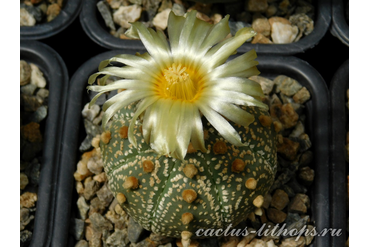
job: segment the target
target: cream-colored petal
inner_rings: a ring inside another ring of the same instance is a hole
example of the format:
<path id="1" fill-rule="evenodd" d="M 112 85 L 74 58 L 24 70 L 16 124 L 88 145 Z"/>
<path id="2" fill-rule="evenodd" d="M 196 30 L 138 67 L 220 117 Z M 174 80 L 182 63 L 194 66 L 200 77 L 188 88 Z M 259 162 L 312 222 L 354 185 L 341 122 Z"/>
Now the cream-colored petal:
<path id="1" fill-rule="evenodd" d="M 163 155 L 170 153 L 169 147 L 166 143 L 166 133 L 168 129 L 169 120 L 168 117 L 169 112 L 172 105 L 170 100 L 164 99 L 160 99 L 152 106 L 150 120 L 152 122 L 152 126 L 150 136 L 150 140 L 151 148 L 155 150 L 158 154 Z"/>
<path id="2" fill-rule="evenodd" d="M 140 39 L 140 38 L 137 28 L 135 26 L 131 25 L 130 27 L 125 33 L 126 36 L 132 39 Z"/>
<path id="3" fill-rule="evenodd" d="M 107 74 L 105 75 L 99 79 L 99 83 L 98 84 L 103 86 L 106 85 L 107 80 L 109 79 L 111 75 Z"/>
<path id="4" fill-rule="evenodd" d="M 204 86 L 210 86 L 214 90 L 220 90 L 233 91 L 242 93 L 253 96 L 264 97 L 264 95 L 261 87 L 260 84 L 254 81 L 250 80 L 246 78 L 234 77 L 229 77 L 225 78 L 222 78 L 211 81 L 207 81 Z"/>
<path id="5" fill-rule="evenodd" d="M 255 66 L 259 63 L 253 59 L 257 59 L 257 55 L 255 51 L 256 50 L 252 50 L 231 60 L 219 66 L 212 71 L 211 72 L 211 77 L 213 78 L 220 77 L 224 77 L 235 76 L 235 72 L 236 73 L 246 70 Z"/>
<path id="6" fill-rule="evenodd" d="M 198 52 L 195 54 L 203 53 L 202 49 L 201 48 L 200 48 L 205 42 L 205 40 L 208 36 L 210 31 L 213 26 L 212 24 L 206 22 L 199 19 L 196 19 L 188 41 L 188 49 L 193 50 L 191 51 Z M 203 48 L 203 49 L 207 49 L 208 48 Z"/>
<path id="7" fill-rule="evenodd" d="M 137 147 L 137 144 L 136 139 L 134 136 L 133 129 L 136 123 L 137 118 L 151 105 L 156 101 L 158 100 L 158 97 L 156 96 L 151 96 L 153 97 L 148 97 L 142 100 L 137 106 L 134 116 L 133 116 L 129 125 L 128 136 L 129 141 L 136 147 Z"/>
<path id="8" fill-rule="evenodd" d="M 152 56 L 153 60 L 154 60 L 161 64 L 161 69 L 166 68 L 170 66 L 173 62 L 172 61 L 170 49 L 168 43 L 166 39 L 164 39 L 164 35 L 162 31 L 155 32 L 153 29 L 149 29 L 150 34 L 151 32 L 152 38 L 152 43 L 155 43 L 156 45 L 157 50 L 155 55 L 153 54 Z"/>
<path id="9" fill-rule="evenodd" d="M 170 137 L 177 141 L 176 142 L 177 146 L 175 152 L 172 152 L 172 157 L 179 159 L 183 159 L 186 155 L 189 144 L 191 138 L 192 128 L 192 124 L 194 121 L 194 113 L 193 115 L 195 105 L 188 102 L 180 101 L 179 110 L 174 107 L 171 109 L 171 113 L 174 114 L 178 113 L 179 115 L 178 121 L 175 125 L 177 128 L 175 135 L 176 136 Z M 176 123 L 171 123 L 174 124 Z"/>
<path id="10" fill-rule="evenodd" d="M 248 69 L 247 69 L 243 71 L 237 72 L 233 75 L 236 77 L 243 77 L 245 78 L 250 77 L 254 75 L 259 75 L 260 73 L 260 71 L 256 68 L 258 67 L 253 67 Z"/>
<path id="11" fill-rule="evenodd" d="M 190 141 L 190 132 L 188 128 L 184 128 L 184 118 L 186 113 L 186 109 L 180 100 L 171 101 L 172 105 L 169 110 L 167 117 L 167 125 L 162 130 L 165 138 L 160 138 L 160 140 L 166 140 L 161 146 L 169 146 L 163 150 L 169 150 L 169 153 L 165 154 L 178 159 L 183 159 L 186 154 L 187 149 Z M 158 144 L 157 140 L 153 141 Z M 184 131 L 179 131 L 181 129 Z"/>
<path id="12" fill-rule="evenodd" d="M 155 102 L 152 106 L 151 104 L 145 111 L 143 118 L 143 122 L 142 126 L 143 136 L 146 143 L 149 143 L 150 141 L 150 137 L 152 129 L 153 124 L 155 124 L 152 122 L 156 120 L 152 117 L 154 116 L 151 111 L 154 104 L 154 109 L 156 107 Z"/>
<path id="13" fill-rule="evenodd" d="M 230 32 L 229 23 L 228 25 L 229 15 L 226 15 L 220 22 L 213 26 L 212 27 L 210 31 L 204 41 L 200 47 L 200 50 L 206 49 L 207 50 L 216 44 L 224 39 Z"/>
<path id="14" fill-rule="evenodd" d="M 204 55 L 207 51 L 207 49 L 202 50 L 199 48 L 202 44 L 212 26 L 212 25 L 206 22 L 196 19 L 194 25 L 188 38 L 188 42 L 185 48 L 182 52 L 182 54 L 179 54 L 176 58 L 175 56 L 174 60 L 179 62 L 180 60 L 186 66 L 195 68 L 196 67 L 197 67 Z"/>
<path id="15" fill-rule="evenodd" d="M 153 90 L 155 89 L 155 85 L 151 82 L 138 80 L 126 80 L 122 79 L 124 80 L 118 80 L 113 82 L 108 85 L 103 86 L 95 85 L 86 87 L 88 88 L 86 89 L 99 92 L 103 91 L 107 92 L 119 89 L 126 89 L 134 90 L 132 89 L 141 90 Z"/>
<path id="16" fill-rule="evenodd" d="M 159 134 L 154 142 L 158 152 L 164 155 L 170 155 L 176 150 L 177 146 L 176 133 L 177 135 L 177 129 L 180 122 L 179 120 L 182 113 L 181 110 L 181 102 L 177 100 L 173 100 L 167 99 L 165 104 L 169 106 L 168 111 L 163 108 L 161 118 L 163 119 L 161 124 L 158 129 Z"/>
<path id="17" fill-rule="evenodd" d="M 185 52 L 187 49 L 191 44 L 189 43 L 193 42 L 190 40 L 191 33 L 195 24 L 196 16 L 196 11 L 192 11 L 188 12 L 186 17 L 185 22 L 183 26 L 180 34 L 179 43 L 179 47 L 178 47 L 180 51 Z"/>
<path id="18" fill-rule="evenodd" d="M 232 144 L 238 146 L 242 146 L 243 144 L 239 135 L 237 132 L 230 124 L 227 120 L 215 111 L 208 107 L 207 105 L 203 104 L 198 104 L 198 106 L 200 110 L 213 127 L 228 141 Z"/>
<path id="19" fill-rule="evenodd" d="M 121 55 L 117 55 L 110 59 L 102 61 L 99 66 L 99 71 L 105 67 L 112 62 L 117 62 L 130 66 L 140 69 L 144 71 L 149 75 L 155 78 L 159 77 L 158 76 L 158 72 L 160 71 L 160 68 L 154 64 L 149 62 L 147 59 L 137 56 L 129 54 L 119 54 Z"/>
<path id="20" fill-rule="evenodd" d="M 171 11 L 169 15 L 168 24 L 167 31 L 168 29 L 168 34 L 170 42 L 171 51 L 174 57 L 175 58 L 176 58 L 179 52 L 179 44 L 180 34 L 185 22 L 185 18 L 181 16 L 176 15 Z"/>
<path id="21" fill-rule="evenodd" d="M 158 35 L 154 30 L 149 28 L 149 29 L 145 27 L 143 23 L 139 22 L 134 22 L 136 23 L 132 23 L 132 26 L 137 29 L 140 39 L 144 45 L 148 52 L 153 58 L 159 67 L 162 69 L 166 68 L 171 62 L 170 51 L 168 50 L 168 46 L 164 43 L 162 38 L 158 36 Z"/>
<path id="22" fill-rule="evenodd" d="M 151 77 L 149 76 L 143 71 L 137 68 L 129 66 L 125 66 L 123 67 L 108 67 L 104 68 L 100 71 L 90 76 L 88 80 L 88 84 L 93 84 L 98 76 L 101 75 L 108 75 L 129 79 L 141 79 L 145 78 L 147 79 L 151 79 Z M 101 84 L 99 85 L 104 85 L 105 83 Z M 102 79 L 100 79 L 101 83 Z"/>
<path id="23" fill-rule="evenodd" d="M 95 104 L 95 103 L 100 96 L 104 93 L 106 92 L 104 91 L 102 92 L 101 92 L 95 95 L 91 101 L 90 100 L 89 107 L 90 107 Z"/>
<path id="24" fill-rule="evenodd" d="M 217 101 L 210 105 L 211 108 L 225 117 L 235 123 L 246 127 L 254 121 L 254 115 L 251 114 L 243 110 L 239 107 L 235 105 L 228 103 L 223 102 L 221 101 Z"/>
<path id="25" fill-rule="evenodd" d="M 137 101 L 146 97 L 153 96 L 154 92 L 148 91 L 126 90 L 114 96 L 104 103 L 103 107 L 103 111 L 105 111 L 104 115 L 103 113 L 102 124 L 102 125 L 104 129 L 107 123 L 116 112 L 125 106 L 133 102 Z"/>
<path id="26" fill-rule="evenodd" d="M 201 101 L 202 97 L 207 98 L 212 98 L 213 100 L 229 102 L 237 105 L 254 106 L 259 107 L 263 109 L 268 109 L 268 106 L 265 104 L 251 96 L 243 93 L 228 91 L 216 90 L 210 89 L 203 93 L 199 101 Z"/>
<path id="27" fill-rule="evenodd" d="M 191 142 L 194 148 L 194 149 L 199 150 L 203 151 L 201 152 L 206 152 L 207 150 L 205 146 L 204 139 L 203 125 L 201 119 L 201 115 L 198 108 L 194 108 L 193 111 L 193 116 L 190 118 L 193 119 L 192 126 Z"/>
<path id="28" fill-rule="evenodd" d="M 212 68 L 214 68 L 220 65 L 225 62 L 226 62 L 227 58 L 231 55 L 244 43 L 250 38 L 254 36 L 257 33 L 251 28 L 246 27 L 239 30 L 234 37 L 231 38 L 220 47 L 217 46 L 212 48 L 206 55 L 209 60 L 210 64 L 208 65 Z"/>
<path id="29" fill-rule="evenodd" d="M 146 139 L 150 138 L 151 147 L 158 153 L 161 155 L 168 155 L 178 159 L 182 159 L 185 157 L 192 134 L 193 128 L 193 123 L 198 121 L 193 117 L 200 117 L 194 113 L 196 109 L 195 105 L 185 101 L 166 99 L 160 99 L 152 105 L 148 107 L 144 115 L 143 124 L 143 133 Z M 201 130 L 202 136 L 203 136 L 202 128 Z"/>
<path id="30" fill-rule="evenodd" d="M 92 91 L 99 92 L 98 94 L 94 96 L 90 103 L 90 105 L 91 105 L 95 104 L 96 100 L 104 93 L 115 90 L 120 89 L 138 90 L 137 92 L 143 93 L 144 92 L 149 92 L 153 91 L 155 86 L 153 84 L 146 82 L 130 80 L 120 80 L 112 83 L 108 85 L 102 86 L 88 86 L 87 89 Z M 109 100 L 105 103 L 105 107 L 103 107 L 103 111 L 111 105 L 114 104 L 116 100 L 113 98 L 117 96 L 117 95 L 111 98 L 114 100 Z M 128 91 L 124 93 L 129 93 L 132 91 Z"/>

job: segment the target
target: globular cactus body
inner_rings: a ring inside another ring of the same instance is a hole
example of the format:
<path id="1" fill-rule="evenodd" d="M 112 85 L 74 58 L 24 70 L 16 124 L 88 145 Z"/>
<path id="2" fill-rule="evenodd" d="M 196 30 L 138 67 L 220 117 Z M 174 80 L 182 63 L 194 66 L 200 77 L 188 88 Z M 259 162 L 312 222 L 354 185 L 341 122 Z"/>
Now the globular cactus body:
<path id="1" fill-rule="evenodd" d="M 276 171 L 276 152 L 274 127 L 267 111 L 254 107 L 242 107 L 248 112 L 254 115 L 255 119 L 248 127 L 232 124 L 241 137 L 245 146 L 236 147 L 230 144 L 207 122 L 203 118 L 203 126 L 207 153 L 194 150 L 190 143 L 187 155 L 183 160 L 157 155 L 143 139 L 140 123 L 135 125 L 134 133 L 138 144 L 136 149 L 127 138 L 127 127 L 130 123 L 134 110 L 135 105 L 130 105 L 117 112 L 110 126 L 103 135 L 100 143 L 106 173 L 109 180 L 109 186 L 126 212 L 146 229 L 164 235 L 179 238 L 184 230 L 193 233 L 192 238 L 196 236 L 197 229 L 224 229 L 232 223 L 233 227 L 246 218 L 256 207 L 260 207 L 264 196 L 272 185 Z"/>

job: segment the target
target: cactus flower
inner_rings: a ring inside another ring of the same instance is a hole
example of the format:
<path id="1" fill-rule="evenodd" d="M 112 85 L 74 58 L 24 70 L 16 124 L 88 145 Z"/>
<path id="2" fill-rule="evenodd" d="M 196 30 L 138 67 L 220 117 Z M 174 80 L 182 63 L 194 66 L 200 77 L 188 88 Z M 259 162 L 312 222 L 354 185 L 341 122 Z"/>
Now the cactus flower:
<path id="1" fill-rule="evenodd" d="M 246 78 L 258 74 L 255 50 L 250 51 L 232 60 L 227 61 L 230 56 L 247 40 L 257 34 L 250 28 L 244 28 L 239 30 L 234 37 L 226 38 L 230 31 L 228 24 L 228 15 L 215 25 L 207 23 L 196 18 L 196 11 L 191 11 L 184 17 L 170 13 L 168 23 L 169 44 L 162 32 L 146 28 L 142 23 L 133 23 L 126 35 L 140 39 L 145 46 L 148 52 L 141 55 L 118 55 L 112 58 L 101 62 L 98 72 L 89 77 L 89 84 L 93 84 L 99 75 L 105 75 L 100 81 L 100 85 L 92 85 L 87 89 L 99 92 L 91 102 L 92 105 L 101 94 L 113 90 L 121 89 L 119 93 L 107 101 L 104 105 L 103 128 L 115 113 L 132 102 L 139 101 L 128 130 L 129 141 L 135 146 L 137 145 L 133 132 L 134 126 L 140 116 L 142 123 L 142 130 L 145 141 L 160 155 L 166 155 L 183 160 L 186 154 L 190 143 L 195 150 L 206 151 L 201 120 L 202 115 L 228 141 L 233 145 L 240 146 L 244 145 L 239 135 L 228 120 L 232 121 L 243 126 L 247 126 L 254 121 L 254 116 L 243 110 L 238 106 L 256 106 L 267 110 L 266 105 L 261 102 L 263 93 L 259 84 Z M 105 86 L 105 80 L 111 75 L 123 78 Z M 111 66 L 112 62 L 123 63 L 124 67 Z"/>

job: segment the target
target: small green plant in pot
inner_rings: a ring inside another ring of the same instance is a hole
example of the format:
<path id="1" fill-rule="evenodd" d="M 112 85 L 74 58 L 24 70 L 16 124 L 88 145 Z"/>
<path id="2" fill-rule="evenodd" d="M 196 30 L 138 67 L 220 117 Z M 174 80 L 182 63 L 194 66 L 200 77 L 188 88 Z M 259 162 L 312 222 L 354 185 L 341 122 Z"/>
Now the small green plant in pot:
<path id="1" fill-rule="evenodd" d="M 133 23 L 126 35 L 141 39 L 149 52 L 141 55 L 118 55 L 101 63 L 98 72 L 89 78 L 89 84 L 93 84 L 99 76 L 98 85 L 88 86 L 89 90 L 98 92 L 91 104 L 102 94 L 112 90 L 118 90 L 118 94 L 109 99 L 103 106 L 104 114 L 102 122 L 104 131 L 100 138 L 100 150 L 110 187 L 122 208 L 146 229 L 167 236 L 181 238 L 184 246 L 189 246 L 191 238 L 196 238 L 198 229 L 225 229 L 230 225 L 235 226 L 262 205 L 263 199 L 273 182 L 277 167 L 275 137 L 275 126 L 268 112 L 268 107 L 261 101 L 264 96 L 260 84 L 246 78 L 258 74 L 255 50 L 250 51 L 228 62 L 229 56 L 235 53 L 236 49 L 256 33 L 250 28 L 242 28 L 234 37 L 225 39 L 229 32 L 228 16 L 214 26 L 196 18 L 196 11 L 191 11 L 184 18 L 171 13 L 168 20 L 169 45 L 162 32 L 146 28 L 140 23 Z M 105 81 L 111 76 L 123 78 L 105 86 Z M 125 65 L 121 67 L 115 66 L 117 62 Z"/>

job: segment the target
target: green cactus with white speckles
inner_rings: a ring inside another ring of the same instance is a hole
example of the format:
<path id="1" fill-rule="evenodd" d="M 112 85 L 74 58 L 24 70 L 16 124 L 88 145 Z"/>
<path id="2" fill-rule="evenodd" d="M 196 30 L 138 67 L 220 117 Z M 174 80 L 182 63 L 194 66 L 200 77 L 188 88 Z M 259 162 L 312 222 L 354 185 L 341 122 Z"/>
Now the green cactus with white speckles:
<path id="1" fill-rule="evenodd" d="M 268 112 L 268 107 L 262 102 L 263 94 L 261 87 L 258 83 L 246 78 L 258 74 L 255 50 L 250 51 L 232 60 L 226 61 L 244 42 L 256 34 L 251 28 L 242 28 L 231 38 L 226 38 L 230 32 L 227 16 L 214 26 L 198 19 L 194 10 L 181 17 L 170 13 L 168 24 L 169 45 L 163 33 L 148 29 L 141 23 L 133 23 L 126 35 L 136 38 L 140 38 L 149 53 L 133 55 L 122 54 L 101 62 L 98 72 L 89 77 L 89 84 L 93 84 L 98 76 L 103 75 L 98 84 L 87 88 L 99 92 L 91 101 L 92 105 L 102 93 L 120 89 L 117 95 L 109 99 L 103 106 L 104 113 L 102 123 L 105 132 L 101 136 L 101 149 L 110 188 L 123 208 L 139 223 L 145 228 L 154 232 L 173 237 L 181 237 L 184 247 L 189 246 L 191 239 L 198 229 L 219 229 L 238 224 L 263 203 L 263 197 L 273 183 L 276 170 L 276 152 L 274 126 Z M 107 78 L 113 75 L 124 79 L 105 85 Z M 109 120 L 114 116 L 111 126 L 107 128 Z M 122 67 L 114 66 L 121 62 Z"/>
<path id="2" fill-rule="evenodd" d="M 125 211 L 146 229 L 154 232 L 173 237 L 180 237 L 182 231 L 188 231 L 194 233 L 198 229 L 215 229 L 226 228 L 230 223 L 234 226 L 246 218 L 259 205 L 261 197 L 266 194 L 273 182 L 276 170 L 275 132 L 268 113 L 255 107 L 247 107 L 247 111 L 257 117 L 247 128 L 240 126 L 233 125 L 247 145 L 242 147 L 235 147 L 226 141 L 208 124 L 204 124 L 207 152 L 199 152 L 188 153 L 184 160 L 180 160 L 163 156 L 158 156 L 143 139 L 139 124 L 135 127 L 134 132 L 138 142 L 138 148 L 134 147 L 127 139 L 127 131 L 133 110 L 124 108 L 115 117 L 110 127 L 103 135 L 110 134 L 110 138 L 104 139 L 107 143 L 101 142 L 101 149 L 110 188 L 117 198 Z M 196 199 L 190 203 L 186 201 L 182 194 L 188 190 L 196 191 Z M 183 169 L 187 166 L 188 171 Z M 128 178 L 135 180 L 131 182 Z"/>

